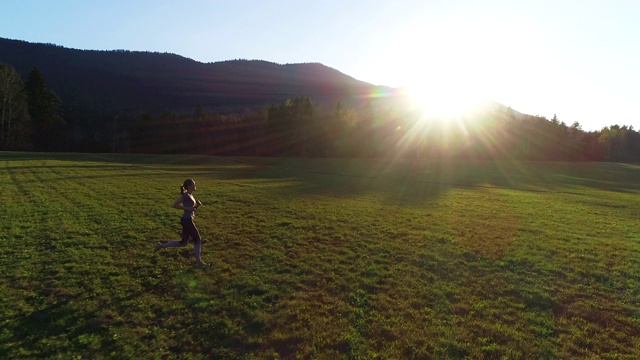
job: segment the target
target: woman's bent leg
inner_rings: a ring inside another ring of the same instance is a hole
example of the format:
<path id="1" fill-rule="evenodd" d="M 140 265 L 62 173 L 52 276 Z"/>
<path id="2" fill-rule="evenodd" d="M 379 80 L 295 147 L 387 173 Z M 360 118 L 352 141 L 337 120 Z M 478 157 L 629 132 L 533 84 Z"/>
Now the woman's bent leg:
<path id="1" fill-rule="evenodd" d="M 171 241 L 160 245 L 161 248 L 174 247 L 183 247 L 187 245 L 188 243 L 188 241 Z"/>

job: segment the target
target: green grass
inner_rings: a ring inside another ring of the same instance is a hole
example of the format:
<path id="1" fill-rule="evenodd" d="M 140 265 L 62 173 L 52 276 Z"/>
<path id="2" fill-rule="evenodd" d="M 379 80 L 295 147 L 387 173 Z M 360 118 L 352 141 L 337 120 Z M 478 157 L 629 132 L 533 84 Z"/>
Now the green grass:
<path id="1" fill-rule="evenodd" d="M 288 358 L 407 359 L 415 358 L 530 359 L 577 358 L 640 359 L 640 166 L 625 164 L 581 163 L 456 162 L 420 164 L 388 160 L 245 158 L 143 155 L 0 153 L 0 358 L 69 358 L 256 359 Z M 199 186 L 195 196 L 204 202 L 195 221 L 204 238 L 202 258 L 212 266 L 198 269 L 186 255 L 192 247 L 151 252 L 157 241 L 178 239 L 180 211 L 170 208 L 184 179 L 192 176 Z"/>

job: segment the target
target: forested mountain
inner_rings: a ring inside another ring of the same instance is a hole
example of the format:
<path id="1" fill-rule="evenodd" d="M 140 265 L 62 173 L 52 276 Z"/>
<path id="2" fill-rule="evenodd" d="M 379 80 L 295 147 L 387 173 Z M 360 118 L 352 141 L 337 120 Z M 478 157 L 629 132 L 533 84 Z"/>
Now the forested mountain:
<path id="1" fill-rule="evenodd" d="M 50 89 L 60 97 L 68 116 L 75 117 L 74 112 L 113 111 L 117 112 L 128 111 L 192 110 L 195 106 L 200 105 L 210 112 L 241 112 L 247 109 L 255 109 L 298 96 L 307 96 L 317 104 L 325 104 L 333 107 L 339 101 L 354 101 L 376 88 L 372 85 L 355 79 L 336 70 L 317 63 L 281 65 L 259 60 L 237 60 L 212 63 L 201 63 L 175 54 L 125 51 L 100 51 L 71 49 L 49 44 L 39 44 L 0 38 L 0 63 L 11 64 L 24 79 L 35 65 L 40 69 Z"/>

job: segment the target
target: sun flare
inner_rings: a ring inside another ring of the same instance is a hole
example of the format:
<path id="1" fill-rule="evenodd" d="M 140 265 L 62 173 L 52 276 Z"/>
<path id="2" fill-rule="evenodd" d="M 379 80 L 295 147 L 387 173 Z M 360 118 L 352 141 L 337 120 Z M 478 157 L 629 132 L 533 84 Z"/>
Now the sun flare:
<path id="1" fill-rule="evenodd" d="M 466 115 L 470 115 L 484 100 L 479 94 L 461 89 L 437 87 L 423 86 L 421 87 L 412 87 L 408 89 L 408 94 L 411 100 L 413 106 L 421 111 L 424 119 L 430 119 L 444 121 L 458 119 Z"/>
<path id="2" fill-rule="evenodd" d="M 488 100 L 504 102 L 503 98 L 507 98 L 517 84 L 515 75 L 521 71 L 523 58 L 516 58 L 512 47 L 504 44 L 518 44 L 518 38 L 502 29 L 514 25 L 501 18 L 491 19 L 478 19 L 470 13 L 450 21 L 441 20 L 430 22 L 411 23 L 396 32 L 391 41 L 386 42 L 381 57 L 389 70 L 386 76 L 404 88 L 413 106 L 422 111 L 425 119 L 458 119 L 472 112 L 477 106 Z M 522 93 L 523 85 L 516 88 Z"/>

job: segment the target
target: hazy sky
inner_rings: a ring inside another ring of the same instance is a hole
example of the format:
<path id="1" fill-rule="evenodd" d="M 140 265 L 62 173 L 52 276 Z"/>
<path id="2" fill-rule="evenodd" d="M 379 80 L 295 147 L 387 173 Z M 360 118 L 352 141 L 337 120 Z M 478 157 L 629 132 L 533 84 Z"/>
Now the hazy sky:
<path id="1" fill-rule="evenodd" d="M 360 80 L 379 85 L 408 86 L 450 97 L 487 97 L 525 113 L 550 118 L 554 115 L 569 125 L 577 120 L 587 130 L 597 130 L 612 124 L 640 126 L 640 1 L 628 0 L 577 1 L 559 0 L 510 1 L 328 0 L 128 0 L 2 0 L 0 16 L 0 37 L 36 42 L 52 43 L 70 48 L 107 50 L 118 49 L 175 53 L 202 62 L 213 62 L 238 58 L 265 60 L 282 64 L 289 63 L 319 62 Z"/>

